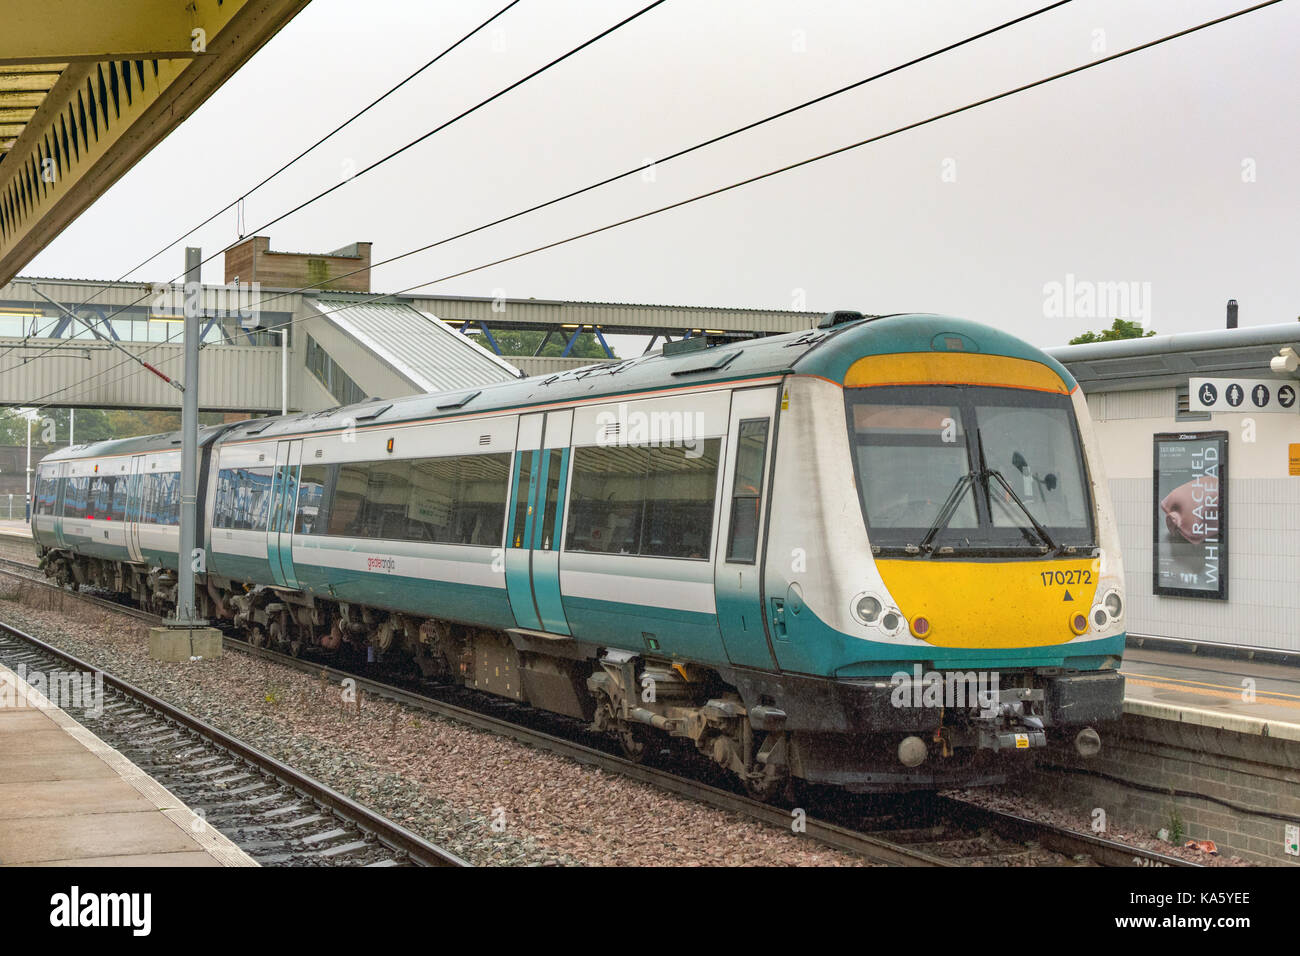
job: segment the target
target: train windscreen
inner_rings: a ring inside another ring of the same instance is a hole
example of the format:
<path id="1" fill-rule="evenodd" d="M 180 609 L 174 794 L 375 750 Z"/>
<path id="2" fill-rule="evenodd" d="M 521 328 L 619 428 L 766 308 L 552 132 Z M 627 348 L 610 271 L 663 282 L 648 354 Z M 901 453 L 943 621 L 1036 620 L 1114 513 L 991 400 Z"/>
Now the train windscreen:
<path id="1" fill-rule="evenodd" d="M 848 421 L 860 500 L 873 547 L 910 554 L 968 554 L 976 552 L 1068 552 L 1095 547 L 1092 501 L 1073 407 L 1068 396 L 1030 390 L 979 386 L 886 386 L 846 389 Z"/>

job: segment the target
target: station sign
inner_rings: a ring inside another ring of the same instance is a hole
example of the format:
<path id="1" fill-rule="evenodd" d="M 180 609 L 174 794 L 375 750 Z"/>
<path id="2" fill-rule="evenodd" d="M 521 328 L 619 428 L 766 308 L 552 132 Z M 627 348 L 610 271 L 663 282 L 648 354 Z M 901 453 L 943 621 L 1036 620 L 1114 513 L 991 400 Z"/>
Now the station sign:
<path id="1" fill-rule="evenodd" d="M 1189 378 L 1189 410 L 1194 411 L 1258 413 L 1297 413 L 1300 409 L 1297 398 L 1300 393 L 1300 381 L 1267 380 L 1236 378 L 1194 378 Z"/>

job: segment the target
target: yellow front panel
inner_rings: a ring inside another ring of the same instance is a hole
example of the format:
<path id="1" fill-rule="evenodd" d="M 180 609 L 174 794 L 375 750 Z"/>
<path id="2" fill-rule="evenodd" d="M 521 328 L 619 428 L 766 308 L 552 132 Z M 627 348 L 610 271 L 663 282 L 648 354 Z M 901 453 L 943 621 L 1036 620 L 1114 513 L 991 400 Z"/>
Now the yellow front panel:
<path id="1" fill-rule="evenodd" d="M 1071 617 L 1078 612 L 1087 617 L 1097 594 L 1100 561 L 1091 558 L 969 562 L 941 558 L 937 559 L 887 559 L 876 562 L 885 583 L 909 623 L 921 616 L 929 619 L 930 631 L 923 638 L 935 646 L 969 648 L 1010 648 L 1065 643 L 1077 636 L 1070 628 Z"/>
<path id="2" fill-rule="evenodd" d="M 845 387 L 926 384 L 968 384 L 1019 388 L 1068 394 L 1069 390 L 1058 374 L 1049 367 L 1038 362 L 1005 356 L 974 353 L 919 352 L 866 356 L 853 363 L 846 374 Z"/>

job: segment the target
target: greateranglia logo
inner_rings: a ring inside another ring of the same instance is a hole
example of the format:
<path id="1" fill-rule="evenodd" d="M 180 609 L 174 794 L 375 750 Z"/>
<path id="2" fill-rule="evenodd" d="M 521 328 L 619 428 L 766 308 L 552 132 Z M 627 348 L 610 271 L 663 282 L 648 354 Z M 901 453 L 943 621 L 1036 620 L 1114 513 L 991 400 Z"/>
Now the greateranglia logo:
<path id="1" fill-rule="evenodd" d="M 151 931 L 151 893 L 82 893 L 77 885 L 73 885 L 68 893 L 56 893 L 51 898 L 50 925 L 59 928 L 94 927 L 128 927 L 136 937 L 148 936 Z"/>

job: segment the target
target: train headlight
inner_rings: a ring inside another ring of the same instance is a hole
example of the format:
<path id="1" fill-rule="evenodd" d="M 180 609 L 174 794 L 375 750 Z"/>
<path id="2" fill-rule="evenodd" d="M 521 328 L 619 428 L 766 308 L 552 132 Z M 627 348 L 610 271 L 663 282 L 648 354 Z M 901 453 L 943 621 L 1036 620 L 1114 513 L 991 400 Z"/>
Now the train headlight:
<path id="1" fill-rule="evenodd" d="M 1103 630 L 1111 624 L 1111 617 L 1107 609 L 1104 605 L 1099 604 L 1092 608 L 1091 615 L 1094 627 L 1098 630 Z"/>
<path id="2" fill-rule="evenodd" d="M 879 619 L 883 609 L 882 601 L 869 594 L 858 598 L 853 607 L 854 616 L 863 624 L 871 625 L 876 623 Z"/>
<path id="3" fill-rule="evenodd" d="M 900 613 L 891 609 L 883 614 L 881 618 L 880 625 L 883 629 L 891 635 L 898 633 L 907 623 Z"/>
<path id="4" fill-rule="evenodd" d="M 1123 614 L 1123 600 L 1117 590 L 1111 590 L 1104 596 L 1103 604 L 1107 611 L 1110 618 L 1117 621 Z"/>

